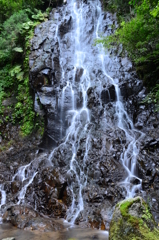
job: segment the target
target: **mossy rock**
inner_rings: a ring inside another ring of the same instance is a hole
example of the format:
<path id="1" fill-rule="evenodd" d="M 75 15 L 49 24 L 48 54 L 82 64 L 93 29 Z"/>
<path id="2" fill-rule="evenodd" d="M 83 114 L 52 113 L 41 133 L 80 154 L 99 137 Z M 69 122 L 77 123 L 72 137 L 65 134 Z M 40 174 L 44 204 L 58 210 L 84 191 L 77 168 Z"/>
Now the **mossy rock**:
<path id="1" fill-rule="evenodd" d="M 109 240 L 158 240 L 159 238 L 159 231 L 157 228 L 156 224 L 150 211 L 147 204 L 144 201 L 141 197 L 135 197 L 137 198 L 133 198 L 125 200 L 121 202 L 116 205 L 112 220 L 110 226 Z"/>

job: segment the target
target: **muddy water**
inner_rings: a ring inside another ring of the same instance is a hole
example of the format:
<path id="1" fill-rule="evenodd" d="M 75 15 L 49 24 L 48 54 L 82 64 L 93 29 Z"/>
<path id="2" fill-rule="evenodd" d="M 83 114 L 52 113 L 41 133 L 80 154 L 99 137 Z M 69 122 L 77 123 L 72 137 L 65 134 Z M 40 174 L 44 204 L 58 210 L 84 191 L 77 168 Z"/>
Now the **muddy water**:
<path id="1" fill-rule="evenodd" d="M 91 229 L 79 228 L 77 226 L 74 228 L 72 227 L 66 228 L 62 231 L 54 232 L 48 232 L 30 231 L 26 231 L 18 229 L 9 224 L 4 224 L 0 225 L 0 240 L 4 239 L 2 238 L 13 237 L 17 240 L 51 240 L 49 239 L 58 240 L 92 240 L 90 239 L 97 240 L 108 240 L 108 232 L 104 231 L 95 230 Z"/>

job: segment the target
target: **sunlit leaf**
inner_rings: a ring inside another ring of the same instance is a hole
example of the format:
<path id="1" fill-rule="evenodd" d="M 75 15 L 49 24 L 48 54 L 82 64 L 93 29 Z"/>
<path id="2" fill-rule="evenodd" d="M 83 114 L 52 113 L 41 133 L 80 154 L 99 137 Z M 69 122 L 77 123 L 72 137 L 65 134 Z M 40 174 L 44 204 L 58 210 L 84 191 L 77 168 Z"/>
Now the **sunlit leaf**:
<path id="1" fill-rule="evenodd" d="M 16 47 L 12 49 L 16 52 L 20 52 L 19 53 L 23 52 L 23 49 L 20 47 Z"/>
<path id="2" fill-rule="evenodd" d="M 17 74 L 16 77 L 17 79 L 21 81 L 22 79 L 23 81 L 24 72 L 21 72 Z"/>

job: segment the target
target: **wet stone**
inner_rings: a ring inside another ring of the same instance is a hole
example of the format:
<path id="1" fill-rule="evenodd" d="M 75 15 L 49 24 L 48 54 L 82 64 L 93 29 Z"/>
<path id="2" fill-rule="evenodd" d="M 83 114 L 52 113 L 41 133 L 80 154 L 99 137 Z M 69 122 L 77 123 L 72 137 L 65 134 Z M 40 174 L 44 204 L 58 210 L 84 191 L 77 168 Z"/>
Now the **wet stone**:
<path id="1" fill-rule="evenodd" d="M 11 183 L 11 190 L 13 194 L 17 193 L 20 189 L 21 185 L 21 183 L 17 181 L 15 181 Z"/>
<path id="2" fill-rule="evenodd" d="M 83 68 L 77 68 L 76 71 L 75 80 L 76 82 L 80 82 L 80 78 L 82 77 L 84 70 Z"/>
<path id="3" fill-rule="evenodd" d="M 52 219 L 40 217 L 41 216 L 30 207 L 22 206 L 12 206 L 11 208 L 6 211 L 3 217 L 4 220 L 7 221 L 11 222 L 13 225 L 21 229 L 30 230 L 49 231 L 56 231 L 64 228 L 63 227 L 61 224 L 57 223 L 55 223 Z"/>
<path id="4" fill-rule="evenodd" d="M 13 237 L 8 237 L 10 238 L 4 238 L 1 240 L 17 240 Z"/>
<path id="5" fill-rule="evenodd" d="M 115 89 L 114 85 L 113 85 L 107 89 L 105 89 L 101 92 L 101 96 L 102 102 L 106 104 L 110 102 L 112 102 L 116 100 L 116 96 Z"/>

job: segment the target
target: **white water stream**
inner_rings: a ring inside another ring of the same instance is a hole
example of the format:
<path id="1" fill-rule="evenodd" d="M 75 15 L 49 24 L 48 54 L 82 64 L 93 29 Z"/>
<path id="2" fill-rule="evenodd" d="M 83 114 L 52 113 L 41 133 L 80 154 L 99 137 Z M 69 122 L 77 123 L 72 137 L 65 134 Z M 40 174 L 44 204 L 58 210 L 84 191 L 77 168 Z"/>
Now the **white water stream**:
<path id="1" fill-rule="evenodd" d="M 72 110 L 68 111 L 73 115 L 70 126 L 67 130 L 66 138 L 63 144 L 70 143 L 72 147 L 72 157 L 70 163 L 70 169 L 68 174 L 76 176 L 74 180 L 79 186 L 78 195 L 74 188 L 75 186 L 73 180 L 70 186 L 73 198 L 72 204 L 67 213 L 67 220 L 73 223 L 84 209 L 84 204 L 82 195 L 82 191 L 87 183 L 87 172 L 84 171 L 88 153 L 89 151 L 89 140 L 90 136 L 89 133 L 90 117 L 89 110 L 87 107 L 87 90 L 91 87 L 92 83 L 90 78 L 92 65 L 96 63 L 101 65 L 101 69 L 108 82 L 105 84 L 111 84 L 115 86 L 116 100 L 115 105 L 117 122 L 116 120 L 116 126 L 122 130 L 123 130 L 126 136 L 127 146 L 124 150 L 120 158 L 128 175 L 124 182 L 120 183 L 122 185 L 126 188 L 127 198 L 133 197 L 135 195 L 136 191 L 141 189 L 141 179 L 136 176 L 136 168 L 137 156 L 139 152 L 139 139 L 144 135 L 140 132 L 135 130 L 132 122 L 124 108 L 120 94 L 120 90 L 118 84 L 118 79 L 113 79 L 106 70 L 108 65 L 106 65 L 108 56 L 105 52 L 102 45 L 95 47 L 97 52 L 95 57 L 90 51 L 90 47 L 94 41 L 89 41 L 85 36 L 84 28 L 87 16 L 83 12 L 84 3 L 81 1 L 69 0 L 66 9 L 71 9 L 71 16 L 73 20 L 73 29 L 71 35 L 73 45 L 72 48 L 73 50 L 74 76 L 72 81 L 67 81 L 67 85 L 62 89 L 62 110 L 64 107 L 65 92 L 69 87 L 72 97 Z M 92 11 L 93 33 L 94 38 L 100 38 L 99 33 L 103 31 L 102 26 L 103 15 L 102 14 L 101 4 L 99 0 L 94 1 L 89 1 Z M 83 69 L 83 73 L 79 85 L 79 87 L 82 92 L 83 103 L 81 109 L 76 109 L 75 104 L 74 88 L 76 69 Z M 83 163 L 83 167 L 81 168 L 76 159 L 81 130 L 86 137 L 85 153 Z M 138 184 L 134 185 L 130 182 L 135 179 L 138 180 Z M 50 155 L 49 160 L 53 158 L 55 148 Z M 85 122 L 81 121 L 81 115 L 85 115 Z M 66 74 L 62 66 L 62 73 L 64 79 Z M 59 37 L 59 46 L 61 46 L 60 39 Z M 105 111 L 105 116 L 107 119 L 107 114 Z M 113 128 L 113 124 L 108 126 Z M 101 85 L 103 84 L 99 83 L 99 89 Z M 62 49 L 60 49 L 61 54 L 62 56 Z M 135 138 L 138 134 L 139 138 Z"/>
<path id="2" fill-rule="evenodd" d="M 0 192 L 1 196 L 0 209 L 0 225 L 2 222 L 1 212 L 1 208 L 6 202 L 6 193 L 3 189 L 3 185 L 0 185 Z"/>
<path id="3" fill-rule="evenodd" d="M 142 133 L 134 129 L 132 120 L 129 117 L 124 108 L 120 94 L 120 90 L 118 84 L 118 79 L 113 79 L 106 70 L 106 66 L 105 62 L 107 62 L 108 55 L 106 55 L 102 45 L 96 47 L 98 50 L 96 60 L 89 50 L 92 43 L 84 39 L 85 35 L 83 26 L 85 25 L 86 17 L 83 13 L 83 7 L 84 3 L 81 1 L 69 0 L 68 3 L 67 9 L 71 9 L 71 15 L 72 15 L 74 31 L 71 35 L 73 39 L 74 47 L 74 76 L 73 81 L 67 81 L 67 85 L 63 88 L 62 95 L 62 106 L 64 107 L 65 90 L 69 87 L 72 95 L 72 109 L 73 117 L 70 126 L 67 131 L 65 143 L 69 141 L 72 146 L 72 158 L 70 162 L 70 174 L 75 174 L 76 178 L 75 180 L 78 184 L 79 188 L 78 194 L 75 194 L 73 182 L 70 186 L 73 197 L 72 204 L 67 214 L 67 220 L 71 221 L 73 224 L 80 213 L 80 212 L 84 210 L 84 204 L 82 195 L 82 191 L 87 183 L 87 175 L 84 171 L 86 161 L 89 149 L 89 130 L 90 119 L 89 110 L 87 107 L 87 90 L 91 87 L 90 70 L 90 65 L 97 63 L 102 65 L 102 71 L 108 80 L 107 84 L 110 83 L 115 86 L 116 99 L 115 106 L 117 119 L 116 126 L 123 130 L 126 136 L 127 146 L 124 150 L 120 158 L 128 175 L 124 182 L 120 183 L 126 188 L 127 198 L 133 197 L 137 191 L 141 189 L 141 184 L 142 180 L 136 176 L 136 170 L 137 156 L 139 152 L 139 139 L 144 136 Z M 94 33 L 92 34 L 95 38 L 99 38 L 100 30 L 102 33 L 102 10 L 100 1 L 96 0 L 97 1 L 89 1 L 92 8 L 92 17 L 94 24 Z M 83 74 L 80 81 L 79 86 L 82 92 L 83 98 L 83 104 L 82 108 L 78 109 L 75 108 L 75 100 L 73 88 L 74 88 L 74 81 L 77 68 L 83 69 Z M 78 147 L 78 143 L 80 139 L 81 126 L 83 129 L 83 134 L 87 135 L 86 140 L 85 154 L 83 162 L 83 168 L 81 168 L 76 160 L 76 156 Z M 81 114 L 85 114 L 85 121 L 84 125 L 80 118 Z M 138 180 L 138 184 L 133 186 L 132 182 L 134 179 Z M 65 76 L 64 71 L 62 76 Z M 53 155 L 51 152 L 51 159 Z M 105 117 L 107 118 L 106 114 L 105 112 Z"/>

